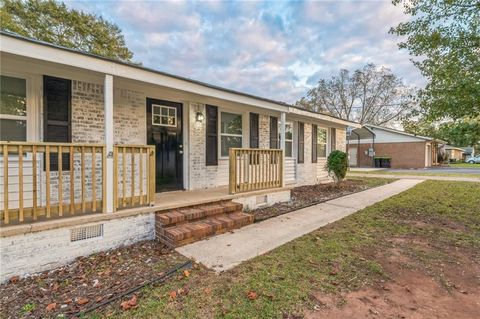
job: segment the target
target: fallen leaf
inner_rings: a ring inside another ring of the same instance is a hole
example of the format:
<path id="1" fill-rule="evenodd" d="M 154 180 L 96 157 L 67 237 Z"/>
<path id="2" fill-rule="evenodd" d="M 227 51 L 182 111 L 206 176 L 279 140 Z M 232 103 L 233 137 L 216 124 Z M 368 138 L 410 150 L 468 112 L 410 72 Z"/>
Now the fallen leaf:
<path id="1" fill-rule="evenodd" d="M 206 294 L 210 294 L 212 290 L 210 290 L 212 289 L 208 287 L 204 289 L 204 291 Z"/>
<path id="2" fill-rule="evenodd" d="M 129 303 L 129 301 L 123 301 L 120 305 L 122 309 L 123 310 L 125 311 L 130 309 L 131 307 Z"/>
<path id="3" fill-rule="evenodd" d="M 77 300 L 77 304 L 79 305 L 83 305 L 89 302 L 89 299 L 87 298 L 85 298 L 81 297 L 83 298 L 78 298 Z"/>
<path id="4" fill-rule="evenodd" d="M 9 281 L 9 282 L 14 284 L 18 282 L 20 278 L 19 276 L 14 276 L 10 278 Z"/>
<path id="5" fill-rule="evenodd" d="M 131 299 L 128 302 L 129 305 L 132 306 L 132 307 L 137 305 L 137 296 L 135 295 L 133 295 Z"/>
<path id="6" fill-rule="evenodd" d="M 57 304 L 55 303 L 51 303 L 47 305 L 46 310 L 47 311 L 51 311 L 55 309 Z"/>
<path id="7" fill-rule="evenodd" d="M 175 291 L 171 291 L 169 294 L 170 298 L 172 299 L 176 299 L 177 295 L 177 292 Z"/>
<path id="8" fill-rule="evenodd" d="M 189 277 L 190 276 L 190 272 L 188 270 L 184 270 L 183 273 L 185 277 Z"/>
<path id="9" fill-rule="evenodd" d="M 252 291 L 249 291 L 247 294 L 248 299 L 253 300 L 257 299 L 258 296 L 256 292 Z"/>

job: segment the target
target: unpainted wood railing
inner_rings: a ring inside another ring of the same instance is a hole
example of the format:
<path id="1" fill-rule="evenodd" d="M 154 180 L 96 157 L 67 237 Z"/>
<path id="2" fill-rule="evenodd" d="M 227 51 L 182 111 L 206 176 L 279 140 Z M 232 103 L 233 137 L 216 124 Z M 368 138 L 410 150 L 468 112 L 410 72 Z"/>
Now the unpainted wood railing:
<path id="1" fill-rule="evenodd" d="M 155 200 L 155 146 L 149 145 L 115 145 L 113 154 L 114 160 L 114 192 L 113 196 L 114 200 L 114 209 L 116 210 L 154 204 Z"/>
<path id="2" fill-rule="evenodd" d="M 1 225 L 29 222 L 67 216 L 73 216 L 79 214 L 105 212 L 106 208 L 106 161 L 105 144 L 48 143 L 14 142 L 0 142 L 0 166 L 4 166 L 0 171 L 0 180 L 2 184 L 0 188 Z"/>
<path id="3" fill-rule="evenodd" d="M 280 187 L 283 185 L 284 165 L 283 150 L 279 149 L 254 149 L 230 148 L 229 153 L 229 190 L 230 194 Z"/>

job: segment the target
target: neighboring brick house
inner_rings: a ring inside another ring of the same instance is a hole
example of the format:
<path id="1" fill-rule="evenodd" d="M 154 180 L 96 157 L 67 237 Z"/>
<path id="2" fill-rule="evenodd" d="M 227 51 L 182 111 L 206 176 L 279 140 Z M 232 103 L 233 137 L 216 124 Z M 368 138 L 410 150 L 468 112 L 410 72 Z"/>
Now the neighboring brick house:
<path id="1" fill-rule="evenodd" d="M 437 156 L 446 142 L 436 140 L 432 138 L 410 134 L 405 132 L 389 128 L 367 124 L 360 128 L 352 130 L 347 138 L 348 145 L 349 163 L 351 167 L 374 167 L 385 166 L 388 162 L 391 168 L 424 168 L 433 166 L 438 164 Z"/>
<path id="2" fill-rule="evenodd" d="M 465 150 L 462 148 L 457 147 L 449 145 L 445 145 L 445 150 L 448 155 L 448 159 L 451 161 L 463 161 L 465 158 Z"/>
<path id="3" fill-rule="evenodd" d="M 327 156 L 334 149 L 346 151 L 346 127 L 359 125 L 327 114 L 312 112 L 281 102 L 227 89 L 131 64 L 112 60 L 0 31 L 2 108 L 0 112 L 0 236 L 9 238 L 1 241 L 1 267 L 0 281 L 15 273 L 22 274 L 49 268 L 78 256 L 128 243 L 155 237 L 155 215 L 165 209 L 183 207 L 205 202 L 204 194 L 211 201 L 229 199 L 246 206 L 265 205 L 290 199 L 290 186 L 318 183 L 331 180 L 324 168 Z M 204 234 L 212 234 L 246 222 L 244 215 L 237 214 L 238 219 L 223 217 L 214 223 L 197 225 Z M 184 194 L 196 192 L 196 198 Z M 200 212 L 191 218 L 202 217 Z M 221 225 L 219 230 L 211 225 Z"/>

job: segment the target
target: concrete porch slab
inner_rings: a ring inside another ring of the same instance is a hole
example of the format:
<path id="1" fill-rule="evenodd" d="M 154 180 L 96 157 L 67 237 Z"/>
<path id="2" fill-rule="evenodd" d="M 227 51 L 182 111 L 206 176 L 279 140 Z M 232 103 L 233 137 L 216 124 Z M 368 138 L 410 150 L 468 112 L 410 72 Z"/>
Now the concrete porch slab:
<path id="1" fill-rule="evenodd" d="M 342 218 L 354 213 L 359 210 L 409 189 L 423 181 L 410 179 L 408 180 L 399 180 L 392 183 L 357 193 L 299 210 L 239 229 L 232 233 L 223 234 L 209 239 L 193 243 L 176 249 L 180 253 L 201 263 L 218 272 L 230 269 L 244 261 L 265 253 L 292 240 Z"/>

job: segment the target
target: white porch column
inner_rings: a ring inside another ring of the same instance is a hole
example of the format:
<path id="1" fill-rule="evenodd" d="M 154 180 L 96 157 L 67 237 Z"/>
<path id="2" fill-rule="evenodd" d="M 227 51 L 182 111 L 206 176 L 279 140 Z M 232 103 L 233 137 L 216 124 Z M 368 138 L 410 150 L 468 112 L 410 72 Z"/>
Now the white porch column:
<path id="1" fill-rule="evenodd" d="M 105 186 L 106 194 L 106 212 L 111 214 L 114 210 L 114 203 L 113 194 L 114 182 L 113 175 L 114 169 L 113 156 L 114 134 L 113 123 L 114 125 L 113 112 L 113 76 L 106 73 L 104 81 L 104 105 L 105 127 L 105 136 L 106 152 L 107 156 L 106 161 L 106 188 Z"/>
<path id="2" fill-rule="evenodd" d="M 285 129 L 286 123 L 286 113 L 284 112 L 282 112 L 280 118 L 280 147 L 283 151 L 283 170 L 282 187 L 286 186 L 285 185 L 285 144 L 286 146 L 285 139 L 285 135 L 286 127 Z"/>

